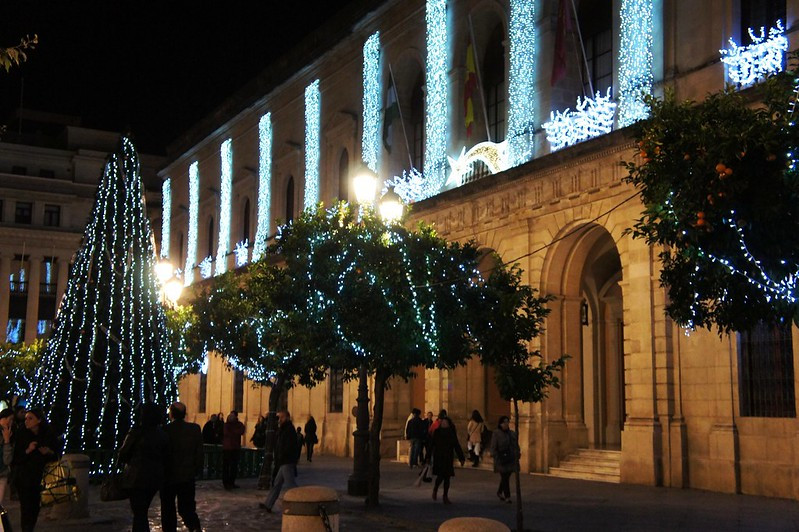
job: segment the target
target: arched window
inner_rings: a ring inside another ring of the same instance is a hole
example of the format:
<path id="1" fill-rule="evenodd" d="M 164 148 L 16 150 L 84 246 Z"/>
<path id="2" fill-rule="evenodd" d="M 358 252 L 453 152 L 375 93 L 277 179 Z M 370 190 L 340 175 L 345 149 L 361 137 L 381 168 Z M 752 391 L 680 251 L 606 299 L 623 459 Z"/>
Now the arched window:
<path id="1" fill-rule="evenodd" d="M 595 0 L 591 2 L 581 2 L 579 12 L 579 22 L 585 50 L 585 64 L 581 66 L 584 95 L 593 96 L 596 92 L 600 92 L 604 95 L 608 88 L 612 86 L 613 66 L 613 56 L 612 43 L 613 37 L 612 24 L 613 4 L 612 0 Z"/>
<path id="2" fill-rule="evenodd" d="M 294 214 L 294 181 L 293 176 L 289 176 L 286 187 L 285 221 L 287 223 L 293 220 Z"/>
<path id="3" fill-rule="evenodd" d="M 208 223 L 207 244 L 207 252 L 206 257 L 213 257 L 215 253 L 214 244 L 214 220 L 211 216 Z"/>
<path id="4" fill-rule="evenodd" d="M 182 232 L 178 236 L 178 254 L 179 260 L 178 264 L 181 269 L 185 264 L 184 245 L 184 236 Z"/>
<path id="5" fill-rule="evenodd" d="M 497 25 L 491 34 L 486 46 L 483 64 L 484 75 L 483 84 L 488 122 L 488 127 L 492 141 L 498 143 L 504 141 L 506 127 L 505 118 L 506 92 L 505 69 L 505 62 L 503 42 L 504 31 L 501 25 Z"/>
<path id="6" fill-rule="evenodd" d="M 250 201 L 247 197 L 244 204 L 242 216 L 242 241 L 245 241 L 249 242 L 250 238 Z"/>
<path id="7" fill-rule="evenodd" d="M 348 201 L 349 197 L 349 181 L 350 177 L 349 172 L 349 159 L 347 150 L 345 148 L 342 152 L 339 162 L 339 200 Z"/>
<path id="8" fill-rule="evenodd" d="M 425 126 L 424 121 L 424 109 L 423 74 L 420 73 L 412 91 L 411 98 L 411 129 L 413 137 L 411 149 L 412 162 L 415 168 L 421 171 L 424 163 L 424 130 Z"/>

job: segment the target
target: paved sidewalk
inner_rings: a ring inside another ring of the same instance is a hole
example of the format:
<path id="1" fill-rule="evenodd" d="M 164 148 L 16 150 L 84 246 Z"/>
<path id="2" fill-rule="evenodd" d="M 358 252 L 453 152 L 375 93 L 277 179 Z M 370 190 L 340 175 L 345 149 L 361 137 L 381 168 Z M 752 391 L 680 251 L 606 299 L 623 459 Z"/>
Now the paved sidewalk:
<path id="1" fill-rule="evenodd" d="M 787 500 L 686 490 L 610 484 L 562 479 L 536 475 L 522 475 L 525 527 L 533 531 L 606 530 L 642 531 L 691 530 L 704 532 L 752 530 L 799 531 L 799 503 Z M 499 477 L 488 471 L 457 467 L 450 492 L 453 504 L 448 506 L 432 501 L 430 483 L 415 488 L 416 470 L 410 472 L 406 466 L 388 461 L 381 462 L 381 509 L 366 512 L 362 499 L 346 496 L 346 481 L 352 466 L 351 459 L 319 457 L 311 464 L 301 461 L 298 483 L 302 485 L 317 484 L 335 488 L 340 494 L 342 510 L 340 531 L 434 531 L 446 519 L 459 516 L 479 516 L 493 518 L 515 527 L 515 506 L 500 502 L 495 495 Z M 269 514 L 257 508 L 267 493 L 255 489 L 255 478 L 238 481 L 241 490 L 224 491 L 219 480 L 198 483 L 197 497 L 199 514 L 206 532 L 221 530 L 246 531 L 280 530 L 280 501 L 275 508 L 275 513 Z M 43 511 L 37 531 L 98 531 L 119 532 L 130 529 L 131 518 L 127 502 L 99 503 L 99 490 L 94 486 L 90 494 L 92 519 L 78 523 L 57 523 L 47 519 L 47 510 Z M 160 530 L 158 496 L 149 510 L 152 530 Z M 13 525 L 18 529 L 18 505 L 10 502 Z"/>

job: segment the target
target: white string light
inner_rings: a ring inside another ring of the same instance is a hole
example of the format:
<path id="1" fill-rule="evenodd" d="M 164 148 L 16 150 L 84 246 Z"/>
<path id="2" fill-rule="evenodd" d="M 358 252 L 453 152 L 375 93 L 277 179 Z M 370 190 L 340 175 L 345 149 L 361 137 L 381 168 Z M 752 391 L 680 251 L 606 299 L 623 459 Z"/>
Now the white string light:
<path id="1" fill-rule="evenodd" d="M 535 19 L 535 0 L 511 0 L 509 29 L 510 45 L 510 61 L 508 95 L 508 137 L 509 163 L 511 167 L 519 165 L 531 159 L 533 151 L 533 135 L 535 119 L 535 76 L 536 72 L 535 55 L 536 42 Z"/>
<path id="2" fill-rule="evenodd" d="M 246 240 L 236 243 L 234 251 L 236 267 L 242 267 L 248 263 L 248 254 L 249 242 Z"/>
<path id="3" fill-rule="evenodd" d="M 434 190 L 432 195 L 440 191 L 446 177 L 448 129 L 449 120 L 448 111 L 448 76 L 449 68 L 448 61 L 449 53 L 446 0 L 426 0 L 426 42 L 427 50 L 425 84 L 425 151 L 423 169 L 423 175 L 430 183 L 426 190 Z"/>
<path id="4" fill-rule="evenodd" d="M 216 261 L 215 274 L 219 275 L 227 271 L 227 257 L 229 249 L 231 218 L 232 190 L 232 140 L 228 138 L 220 146 L 221 169 L 220 186 L 220 205 L 219 228 L 218 243 Z"/>
<path id="5" fill-rule="evenodd" d="M 362 158 L 366 165 L 374 172 L 378 171 L 381 147 L 380 128 L 380 107 L 381 103 L 380 84 L 380 49 L 379 32 L 375 32 L 365 42 L 363 48 L 363 122 L 362 145 Z"/>
<path id="6" fill-rule="evenodd" d="M 542 124 L 553 152 L 565 147 L 612 131 L 616 105 L 610 97 L 610 87 L 604 97 L 598 91 L 594 98 L 588 98 L 582 99 L 578 96 L 575 110 L 556 111 L 551 113 L 550 121 Z"/>
<path id="7" fill-rule="evenodd" d="M 620 16 L 621 21 L 620 34 L 619 77 L 619 87 L 618 120 L 621 128 L 648 117 L 648 109 L 643 100 L 643 95 L 651 93 L 653 84 L 653 33 L 654 29 L 653 0 L 622 0 Z"/>
<path id="8" fill-rule="evenodd" d="M 187 286 L 193 283 L 194 269 L 196 262 L 198 243 L 199 195 L 199 181 L 198 162 L 194 161 L 189 167 L 189 218 L 187 234 L 187 248 L 186 261 L 184 271 L 184 285 Z"/>
<path id="9" fill-rule="evenodd" d="M 265 253 L 267 240 L 270 229 L 271 181 L 272 147 L 272 134 L 271 113 L 268 112 L 260 118 L 258 126 L 259 138 L 259 183 L 257 205 L 257 225 L 252 256 L 252 261 L 257 261 Z"/>
<path id="10" fill-rule="evenodd" d="M 160 256 L 165 259 L 169 257 L 170 247 L 171 208 L 172 197 L 171 190 L 171 178 L 167 177 L 162 184 L 162 215 L 161 238 L 161 245 Z"/>
<path id="11" fill-rule="evenodd" d="M 752 28 L 747 29 L 752 42 L 749 46 L 738 46 L 733 39 L 729 39 L 730 48 L 720 50 L 721 60 L 725 65 L 728 80 L 742 87 L 746 87 L 764 79 L 768 76 L 782 71 L 784 67 L 785 57 L 788 47 L 788 41 L 784 34 L 784 30 L 781 20 L 777 20 L 776 26 L 769 29 L 767 39 L 764 27 L 760 27 L 760 35 L 755 35 Z"/>
<path id="12" fill-rule="evenodd" d="M 203 279 L 208 279 L 213 275 L 213 271 L 214 261 L 212 256 L 207 256 L 198 264 L 198 268 Z"/>
<path id="13" fill-rule="evenodd" d="M 305 88 L 305 120 L 306 124 L 305 135 L 305 184 L 304 209 L 313 208 L 320 200 L 319 166 L 320 162 L 320 131 L 321 109 L 319 80 L 317 79 Z"/>

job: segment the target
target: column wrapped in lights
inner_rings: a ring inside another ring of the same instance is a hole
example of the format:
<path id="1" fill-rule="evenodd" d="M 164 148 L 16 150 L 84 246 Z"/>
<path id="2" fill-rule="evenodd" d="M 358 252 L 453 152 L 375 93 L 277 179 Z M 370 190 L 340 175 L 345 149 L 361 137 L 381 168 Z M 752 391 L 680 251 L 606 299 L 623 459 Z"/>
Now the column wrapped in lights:
<path id="1" fill-rule="evenodd" d="M 425 80 L 425 150 L 423 172 L 425 179 L 431 183 L 431 188 L 438 191 L 444 183 L 448 166 L 447 145 L 449 127 L 448 106 L 448 59 L 449 55 L 446 0 L 426 0 L 426 44 L 427 50 Z"/>
<path id="2" fill-rule="evenodd" d="M 510 40 L 510 61 L 508 95 L 508 138 L 509 166 L 516 166 L 529 160 L 532 156 L 535 115 L 535 54 L 536 42 L 535 19 L 535 0 L 510 0 L 509 36 Z"/>
<path id="3" fill-rule="evenodd" d="M 172 198 L 171 189 L 171 178 L 167 177 L 162 184 L 162 215 L 161 238 L 161 245 L 160 256 L 166 259 L 169 257 L 170 247 L 170 237 L 171 207 Z"/>
<path id="4" fill-rule="evenodd" d="M 272 142 L 272 134 L 271 113 L 268 112 L 260 118 L 258 126 L 259 142 L 259 183 L 257 203 L 257 224 L 252 255 L 252 260 L 256 261 L 265 253 L 270 227 L 271 186 Z"/>
<path id="5" fill-rule="evenodd" d="M 232 193 L 232 141 L 229 137 L 220 146 L 221 169 L 220 184 L 220 206 L 219 229 L 218 243 L 215 267 L 215 274 L 218 275 L 226 272 L 227 268 L 227 255 L 229 251 Z"/>
<path id="6" fill-rule="evenodd" d="M 48 343 L 37 371 L 31 398 L 32 403 L 45 406 L 56 434 L 64 434 L 65 450 L 117 449 L 133 423 L 136 405 L 149 401 L 165 406 L 176 399 L 177 392 L 169 340 L 154 267 L 156 257 L 151 230 L 142 199 L 144 193 L 138 157 L 130 140 L 123 137 L 117 151 L 109 158 L 97 190 L 96 200 L 70 275 L 54 332 Z"/>
<path id="7" fill-rule="evenodd" d="M 624 127 L 648 117 L 648 109 L 643 100 L 642 95 L 651 93 L 653 84 L 653 49 L 654 13 L 653 0 L 622 0 L 620 14 L 620 36 L 618 117 L 619 126 Z"/>
<path id="8" fill-rule="evenodd" d="M 184 286 L 192 284 L 194 275 L 198 246 L 198 240 L 199 198 L 199 179 L 198 162 L 194 161 L 189 168 L 189 217 L 187 235 L 187 247 L 186 260 L 184 272 Z"/>
<path id="9" fill-rule="evenodd" d="M 363 124 L 362 147 L 362 158 L 367 167 L 374 172 L 378 172 L 380 152 L 381 148 L 380 127 L 381 85 L 380 52 L 379 32 L 374 32 L 366 41 L 363 48 Z"/>
<path id="10" fill-rule="evenodd" d="M 320 148 L 320 127 L 321 113 L 319 80 L 317 79 L 305 88 L 305 119 L 306 123 L 305 136 L 305 181 L 304 208 L 314 207 L 320 201 L 319 180 Z"/>

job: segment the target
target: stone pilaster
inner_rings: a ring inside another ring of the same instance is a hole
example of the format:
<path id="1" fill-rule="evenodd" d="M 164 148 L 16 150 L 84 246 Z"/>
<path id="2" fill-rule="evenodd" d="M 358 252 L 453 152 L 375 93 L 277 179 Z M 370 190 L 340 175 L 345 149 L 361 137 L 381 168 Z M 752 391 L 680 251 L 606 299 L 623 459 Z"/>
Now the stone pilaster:
<path id="1" fill-rule="evenodd" d="M 39 298 L 41 278 L 41 272 L 42 256 L 30 256 L 28 260 L 29 266 L 29 270 L 27 278 L 27 303 L 24 342 L 29 343 L 36 341 L 37 333 Z"/>

